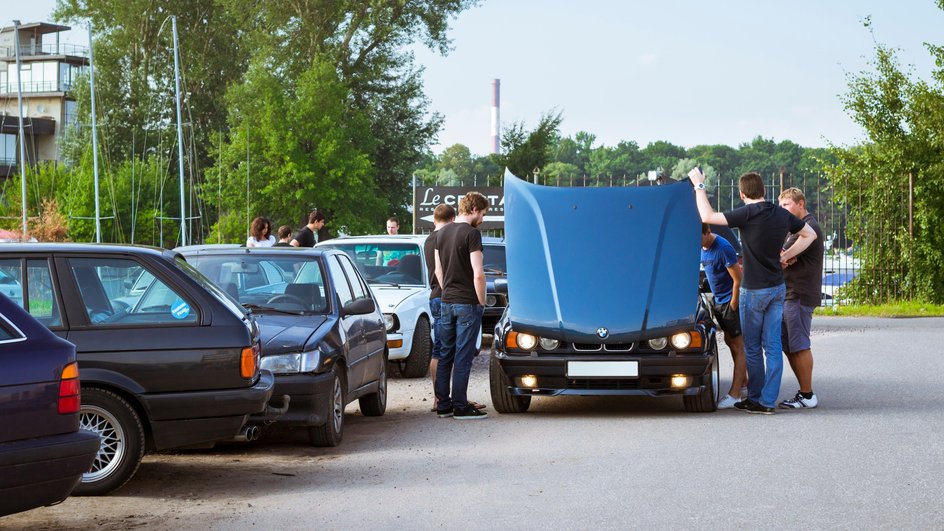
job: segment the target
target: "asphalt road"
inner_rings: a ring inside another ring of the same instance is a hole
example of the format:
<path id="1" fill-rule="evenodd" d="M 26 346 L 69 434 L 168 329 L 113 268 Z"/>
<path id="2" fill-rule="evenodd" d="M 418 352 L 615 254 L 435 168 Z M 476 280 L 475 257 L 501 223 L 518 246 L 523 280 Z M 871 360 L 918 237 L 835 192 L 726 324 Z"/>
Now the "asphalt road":
<path id="1" fill-rule="evenodd" d="M 214 449 L 147 456 L 135 478 L 115 494 L 100 498 L 72 498 L 58 505 L 0 519 L 0 528 L 151 529 L 344 529 L 731 528 L 754 529 L 840 528 L 939 529 L 944 528 L 944 347 L 944 319 L 814 318 L 815 389 L 822 405 L 813 411 L 779 411 L 772 417 L 731 410 L 708 414 L 685 414 L 679 399 L 557 397 L 536 399 L 527 415 L 502 415 L 493 411 L 482 421 L 439 419 L 429 412 L 432 392 L 425 380 L 392 380 L 387 415 L 366 419 L 351 404 L 343 444 L 335 449 L 310 448 L 303 438 L 286 436 Z M 486 358 L 477 358 L 469 397 L 489 403 Z M 792 397 L 797 385 L 787 367 L 780 398 Z M 731 365 L 726 349 L 722 351 L 722 383 L 729 382 Z"/>

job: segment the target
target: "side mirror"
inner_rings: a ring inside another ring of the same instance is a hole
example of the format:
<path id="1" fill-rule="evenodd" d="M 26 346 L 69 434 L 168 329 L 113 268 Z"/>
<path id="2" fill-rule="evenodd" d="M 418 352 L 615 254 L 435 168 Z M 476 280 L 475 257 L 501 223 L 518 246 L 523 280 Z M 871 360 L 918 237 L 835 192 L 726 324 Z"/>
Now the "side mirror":
<path id="1" fill-rule="evenodd" d="M 494 287 L 496 292 L 506 295 L 508 294 L 508 283 L 507 279 L 494 279 Z"/>
<path id="2" fill-rule="evenodd" d="M 349 315 L 362 315 L 372 313 L 376 308 L 372 298 L 361 298 L 349 302 L 344 305 L 341 312 L 341 316 L 345 317 Z"/>

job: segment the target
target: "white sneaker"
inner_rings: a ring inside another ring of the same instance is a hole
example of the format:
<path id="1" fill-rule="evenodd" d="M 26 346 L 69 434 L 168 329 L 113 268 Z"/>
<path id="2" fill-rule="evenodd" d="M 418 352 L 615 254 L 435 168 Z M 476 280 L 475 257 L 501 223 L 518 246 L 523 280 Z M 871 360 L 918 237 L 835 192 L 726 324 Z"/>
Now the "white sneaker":
<path id="1" fill-rule="evenodd" d="M 721 399 L 720 399 L 717 405 L 717 409 L 730 409 L 734 407 L 734 405 L 738 400 L 731 396 L 727 394 Z"/>
<path id="2" fill-rule="evenodd" d="M 742 400 L 747 399 L 749 395 L 749 391 L 747 386 L 743 386 L 740 391 L 740 395 Z"/>
<path id="3" fill-rule="evenodd" d="M 803 397 L 798 390 L 798 392 L 793 398 L 782 401 L 779 405 L 780 408 L 785 409 L 793 409 L 816 408 L 818 404 L 818 399 L 814 393 L 809 399 Z"/>

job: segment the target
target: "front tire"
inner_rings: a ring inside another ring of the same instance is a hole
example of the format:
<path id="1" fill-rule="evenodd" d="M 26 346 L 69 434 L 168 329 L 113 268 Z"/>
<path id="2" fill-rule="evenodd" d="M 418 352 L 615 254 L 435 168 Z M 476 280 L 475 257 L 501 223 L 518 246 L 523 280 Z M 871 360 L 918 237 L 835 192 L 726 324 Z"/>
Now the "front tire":
<path id="1" fill-rule="evenodd" d="M 430 333 L 430 324 L 428 320 L 425 316 L 421 316 L 417 322 L 414 332 L 410 354 L 406 360 L 401 363 L 401 374 L 407 378 L 418 378 L 426 376 L 428 372 L 432 349 L 432 341 Z"/>
<path id="2" fill-rule="evenodd" d="M 490 374 L 490 391 L 492 402 L 497 412 L 505 414 L 522 413 L 528 411 L 531 401 L 531 396 L 520 396 L 512 394 L 509 389 L 511 382 L 504 373 L 497 358 L 493 355 L 490 359 L 489 376 Z"/>
<path id="3" fill-rule="evenodd" d="M 359 404 L 362 414 L 366 416 L 382 416 L 385 412 L 387 401 L 387 374 L 386 370 L 387 362 L 387 356 L 385 351 L 381 365 L 380 374 L 378 380 L 378 388 L 377 392 L 359 398 Z"/>
<path id="4" fill-rule="evenodd" d="M 698 394 L 689 396 L 690 395 L 683 396 L 683 403 L 686 411 L 691 412 L 712 412 L 717 410 L 717 404 L 720 397 L 719 394 L 720 389 L 719 366 L 717 344 L 713 343 L 712 349 L 708 383 Z"/>
<path id="5" fill-rule="evenodd" d="M 334 447 L 339 445 L 343 436 L 345 409 L 346 404 L 345 400 L 344 381 L 339 368 L 336 364 L 332 371 L 333 377 L 333 385 L 325 423 L 321 426 L 313 426 L 308 428 L 310 444 L 317 447 Z"/>
<path id="6" fill-rule="evenodd" d="M 135 473 L 144 455 L 145 437 L 141 421 L 136 412 L 126 400 L 113 392 L 95 388 L 82 389 L 80 413 L 80 429 L 97 433 L 101 440 L 99 449 L 89 471 L 83 475 L 73 494 L 78 495 L 104 495 L 124 485 Z"/>

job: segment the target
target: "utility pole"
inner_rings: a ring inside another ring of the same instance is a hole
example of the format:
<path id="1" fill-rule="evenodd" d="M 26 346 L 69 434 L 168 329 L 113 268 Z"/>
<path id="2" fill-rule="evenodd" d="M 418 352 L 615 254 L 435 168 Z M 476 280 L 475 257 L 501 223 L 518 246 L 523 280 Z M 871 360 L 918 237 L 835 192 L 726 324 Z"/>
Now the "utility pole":
<path id="1" fill-rule="evenodd" d="M 92 23 L 90 21 L 88 26 L 89 38 L 90 72 L 91 117 L 93 154 L 94 191 L 95 213 L 95 231 L 96 243 L 101 243 L 101 228 L 99 188 L 99 179 L 97 147 L 96 111 L 95 98 L 95 84 Z M 132 200 L 133 198 L 133 188 L 132 190 Z"/>
<path id="2" fill-rule="evenodd" d="M 27 161 L 25 150 L 25 139 L 23 121 L 24 123 L 22 93 L 22 75 L 20 53 L 20 44 L 18 31 L 20 24 L 20 20 L 14 20 L 14 33 L 16 64 L 18 107 L 20 156 L 21 192 L 22 228 L 21 240 L 26 242 L 28 229 L 27 222 L 27 200 L 26 173 L 25 169 Z"/>
<path id="3" fill-rule="evenodd" d="M 187 222 L 185 204 L 184 177 L 183 144 L 181 117 L 180 83 L 179 64 L 178 38 L 176 20 L 176 16 L 171 15 L 174 46 L 174 59 L 176 106 L 177 118 L 178 161 L 179 179 L 180 207 L 181 239 L 181 245 L 187 245 L 188 243 L 186 226 Z"/>

